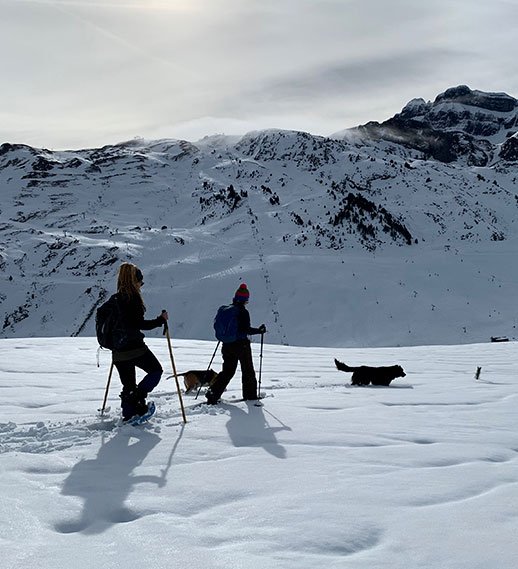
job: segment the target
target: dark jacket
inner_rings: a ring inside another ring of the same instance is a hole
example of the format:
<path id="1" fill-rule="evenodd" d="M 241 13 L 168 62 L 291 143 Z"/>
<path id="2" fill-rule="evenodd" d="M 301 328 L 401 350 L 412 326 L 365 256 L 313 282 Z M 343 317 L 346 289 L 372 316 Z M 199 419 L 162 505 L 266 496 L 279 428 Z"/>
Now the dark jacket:
<path id="1" fill-rule="evenodd" d="M 238 341 L 246 339 L 248 335 L 260 334 L 261 330 L 258 328 L 251 327 L 250 316 L 248 311 L 243 303 L 239 302 L 234 302 L 233 304 L 237 309 L 237 335 Z"/>
<path id="2" fill-rule="evenodd" d="M 145 347 L 144 340 L 144 335 L 140 330 L 150 330 L 162 326 L 166 321 L 160 316 L 151 320 L 144 319 L 144 309 L 137 297 L 130 297 L 117 293 L 117 299 L 120 312 L 121 325 L 124 330 L 127 337 L 124 343 L 124 348 L 118 351 L 129 351 Z"/>

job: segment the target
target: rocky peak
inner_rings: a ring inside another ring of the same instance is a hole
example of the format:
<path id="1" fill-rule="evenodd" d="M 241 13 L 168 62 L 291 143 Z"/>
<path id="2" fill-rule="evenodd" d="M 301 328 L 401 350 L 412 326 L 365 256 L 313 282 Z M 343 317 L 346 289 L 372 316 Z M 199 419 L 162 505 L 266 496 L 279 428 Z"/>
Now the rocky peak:
<path id="1" fill-rule="evenodd" d="M 486 110 L 507 113 L 513 111 L 518 108 L 518 101 L 505 93 L 489 93 L 476 90 L 471 90 L 467 85 L 462 85 L 456 87 L 450 88 L 436 97 L 434 104 L 445 102 L 451 102 L 460 103 L 467 106 L 477 107 Z"/>
<path id="2" fill-rule="evenodd" d="M 504 93 L 488 93 L 470 89 L 466 84 L 448 89 L 443 93 L 439 94 L 432 103 L 421 98 L 411 100 L 396 116 L 382 123 L 369 123 L 357 129 L 360 133 L 374 139 L 391 141 L 422 152 L 425 158 L 430 157 L 443 162 L 461 161 L 469 165 L 484 166 L 491 162 L 498 154 L 499 146 L 518 131 L 518 100 Z M 514 156 L 514 152 L 509 152 L 507 156 Z"/>
<path id="3" fill-rule="evenodd" d="M 500 142 L 510 135 L 509 131 L 518 127 L 518 101 L 505 93 L 487 93 L 480 91 L 472 90 L 464 85 L 448 89 L 436 97 L 435 101 L 426 103 L 423 99 L 414 99 L 405 106 L 400 114 L 393 117 L 404 121 L 417 120 L 430 129 L 453 132 L 460 132 L 478 137 L 491 137 L 497 134 Z"/>

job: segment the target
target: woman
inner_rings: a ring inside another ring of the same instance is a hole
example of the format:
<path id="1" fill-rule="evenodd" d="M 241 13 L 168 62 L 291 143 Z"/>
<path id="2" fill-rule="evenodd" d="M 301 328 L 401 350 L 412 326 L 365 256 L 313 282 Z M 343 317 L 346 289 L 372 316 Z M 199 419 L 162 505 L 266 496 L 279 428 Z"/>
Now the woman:
<path id="1" fill-rule="evenodd" d="M 246 284 L 242 282 L 235 294 L 231 306 L 235 322 L 236 336 L 230 341 L 221 340 L 223 363 L 222 370 L 211 383 L 206 393 L 207 404 L 212 405 L 217 403 L 236 371 L 239 362 L 242 376 L 242 395 L 244 400 L 257 400 L 260 395 L 257 391 L 257 384 L 248 335 L 263 334 L 267 331 L 263 323 L 258 329 L 251 326 L 249 313 L 245 306 L 249 300 L 250 294 Z"/>
<path id="2" fill-rule="evenodd" d="M 142 273 L 139 268 L 130 263 L 124 263 L 119 267 L 116 296 L 120 321 L 119 325 L 124 332 L 124 342 L 122 347 L 112 351 L 112 361 L 118 371 L 123 388 L 120 394 L 123 420 L 127 421 L 136 415 L 143 415 L 149 410 L 145 398 L 159 383 L 163 370 L 161 365 L 155 356 L 144 342 L 144 335 L 140 330 L 150 330 L 164 325 L 168 319 L 167 311 L 162 311 L 161 315 L 152 320 L 144 320 L 144 314 L 146 309 L 141 294 L 141 288 L 144 283 Z M 136 367 L 147 373 L 137 386 L 136 382 Z"/>

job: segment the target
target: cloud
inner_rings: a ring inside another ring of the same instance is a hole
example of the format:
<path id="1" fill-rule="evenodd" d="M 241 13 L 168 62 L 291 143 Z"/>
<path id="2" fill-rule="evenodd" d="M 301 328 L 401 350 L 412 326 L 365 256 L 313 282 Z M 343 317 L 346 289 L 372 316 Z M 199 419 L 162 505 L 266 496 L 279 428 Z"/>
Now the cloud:
<path id="1" fill-rule="evenodd" d="M 194 0 L 129 0 L 3 0 L 23 4 L 29 4 L 45 6 L 65 7 L 82 7 L 107 10 L 112 9 L 124 10 L 155 11 L 193 12 L 201 10 L 200 1 Z"/>
<path id="2" fill-rule="evenodd" d="M 469 58 L 469 54 L 440 49 L 424 49 L 410 53 L 400 53 L 379 57 L 310 69 L 305 72 L 266 84 L 262 91 L 272 101 L 282 101 L 288 104 L 313 100 L 323 97 L 331 98 L 342 97 L 346 94 L 364 94 L 371 89 L 390 89 L 408 81 L 428 78 L 432 75 L 437 76 L 441 71 L 452 59 Z"/>
<path id="3" fill-rule="evenodd" d="M 26 125 L 31 125 L 31 143 L 54 146 L 91 145 L 112 135 L 116 141 L 137 135 L 147 137 L 179 132 L 192 139 L 204 135 L 202 128 L 230 131 L 275 127 L 298 129 L 323 134 L 372 120 L 383 120 L 399 111 L 413 97 L 433 98 L 450 86 L 465 83 L 476 89 L 518 92 L 518 79 L 509 71 L 514 69 L 514 26 L 517 4 L 507 0 L 411 2 L 403 0 L 147 0 L 0 0 L 0 49 L 6 55 L 0 61 L 0 107 L 3 111 L 0 138 L 19 140 L 27 134 Z"/>

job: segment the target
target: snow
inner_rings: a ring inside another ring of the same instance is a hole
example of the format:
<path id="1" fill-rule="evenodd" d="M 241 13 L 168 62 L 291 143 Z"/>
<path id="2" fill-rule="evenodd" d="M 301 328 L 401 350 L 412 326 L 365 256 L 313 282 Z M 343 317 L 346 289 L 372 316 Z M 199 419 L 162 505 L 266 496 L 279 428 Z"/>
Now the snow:
<path id="1" fill-rule="evenodd" d="M 184 396 L 188 422 L 183 425 L 174 380 L 163 379 L 153 395 L 158 412 L 146 426 L 117 426 L 119 380 L 114 374 L 109 397 L 110 412 L 103 418 L 98 416 L 109 370 L 109 355 L 102 351 L 98 368 L 94 338 L 56 338 L 0 339 L 0 461 L 2 482 L 0 500 L 0 547 L 6 569 L 37 567 L 44 569 L 134 568 L 138 567 L 203 569 L 314 568 L 512 569 L 516 568 L 518 520 L 517 346 L 514 342 L 464 345 L 380 348 L 316 348 L 265 344 L 262 371 L 263 408 L 244 402 L 194 407 L 194 396 Z M 333 357 L 352 365 L 402 365 L 408 376 L 394 380 L 390 387 L 351 387 L 350 376 L 334 369 Z M 204 369 L 214 350 L 215 342 L 172 339 L 177 370 Z M 148 333 L 147 342 L 163 363 L 166 376 L 172 372 L 166 341 L 157 333 Z M 239 376 L 234 377 L 225 395 L 227 402 L 241 397 Z M 259 343 L 253 343 L 254 359 L 259 370 Z M 474 379 L 477 366 L 482 368 L 480 379 Z M 212 367 L 220 370 L 219 353 Z"/>
<path id="2" fill-rule="evenodd" d="M 516 253 L 518 242 L 516 164 L 498 161 L 495 148 L 488 141 L 487 152 L 497 161 L 490 167 L 469 167 L 464 159 L 449 165 L 425 158 L 422 153 L 387 141 L 373 141 L 333 140 L 293 131 L 267 130 L 236 138 L 221 136 L 209 137 L 196 146 L 185 141 L 138 139 L 97 149 L 55 152 L 16 145 L 2 145 L 0 160 L 1 213 L 0 234 L 0 338 L 93 336 L 96 309 L 114 290 L 118 266 L 125 261 L 135 262 L 144 272 L 146 304 L 151 318 L 167 307 L 174 315 L 177 338 L 213 339 L 212 320 L 219 305 L 229 302 L 241 281 L 248 283 L 257 320 L 269 323 L 271 344 L 349 347 L 477 343 L 502 334 L 515 339 L 518 320 L 511 308 L 518 304 Z M 401 223 L 409 234 L 396 231 Z M 505 131 L 497 131 L 502 143 Z M 444 327 L 445 314 L 451 324 Z"/>

